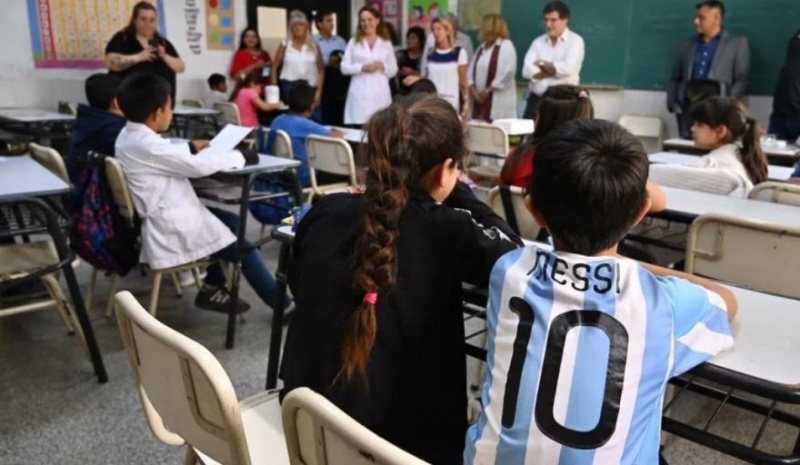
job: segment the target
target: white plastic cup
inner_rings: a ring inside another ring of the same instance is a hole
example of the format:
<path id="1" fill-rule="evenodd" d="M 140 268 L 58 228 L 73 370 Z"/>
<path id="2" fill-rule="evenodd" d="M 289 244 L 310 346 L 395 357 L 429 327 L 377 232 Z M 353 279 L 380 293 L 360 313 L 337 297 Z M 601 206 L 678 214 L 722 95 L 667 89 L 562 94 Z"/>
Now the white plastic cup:
<path id="1" fill-rule="evenodd" d="M 266 95 L 267 103 L 272 104 L 277 104 L 280 100 L 279 87 L 274 85 L 270 85 L 266 87 Z"/>

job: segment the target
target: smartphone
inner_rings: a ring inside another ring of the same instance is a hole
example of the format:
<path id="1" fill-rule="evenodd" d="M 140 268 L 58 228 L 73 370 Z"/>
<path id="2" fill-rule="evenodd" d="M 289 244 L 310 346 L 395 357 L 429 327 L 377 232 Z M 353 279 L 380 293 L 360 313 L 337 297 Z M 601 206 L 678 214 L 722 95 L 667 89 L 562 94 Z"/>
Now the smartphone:
<path id="1" fill-rule="evenodd" d="M 263 68 L 262 69 L 262 77 L 265 78 L 269 78 L 271 73 L 271 66 L 268 65 Z"/>
<path id="2" fill-rule="evenodd" d="M 148 44 L 152 47 L 154 47 L 156 48 L 161 45 L 161 43 L 160 39 L 154 37 L 150 39 L 149 40 Z"/>

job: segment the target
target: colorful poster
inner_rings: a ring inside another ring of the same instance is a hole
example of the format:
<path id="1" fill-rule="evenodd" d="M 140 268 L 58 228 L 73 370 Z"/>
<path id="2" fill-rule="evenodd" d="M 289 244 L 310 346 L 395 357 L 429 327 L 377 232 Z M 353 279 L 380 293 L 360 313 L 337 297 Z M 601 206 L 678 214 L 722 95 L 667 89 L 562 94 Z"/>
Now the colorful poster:
<path id="1" fill-rule="evenodd" d="M 72 68 L 95 69 L 105 67 L 104 56 L 105 46 L 112 36 L 128 24 L 134 6 L 138 0 L 28 0 L 29 21 L 34 59 L 34 67 L 39 68 Z M 166 30 L 163 12 L 163 0 L 148 0 L 157 5 L 159 12 L 159 31 L 166 36 Z"/>
<path id="2" fill-rule="evenodd" d="M 444 15 L 448 10 L 448 0 L 408 0 L 408 27 L 419 26 L 428 29 L 433 20 Z"/>
<path id="3" fill-rule="evenodd" d="M 398 5 L 401 0 L 367 0 L 366 5 L 375 8 L 380 11 L 383 17 L 383 20 L 393 28 L 396 35 L 400 34 L 401 28 L 401 11 Z M 401 42 L 399 35 L 396 39 Z"/>
<path id="4" fill-rule="evenodd" d="M 235 25 L 234 4 L 233 0 L 206 0 L 207 50 L 234 50 L 236 29 Z"/>

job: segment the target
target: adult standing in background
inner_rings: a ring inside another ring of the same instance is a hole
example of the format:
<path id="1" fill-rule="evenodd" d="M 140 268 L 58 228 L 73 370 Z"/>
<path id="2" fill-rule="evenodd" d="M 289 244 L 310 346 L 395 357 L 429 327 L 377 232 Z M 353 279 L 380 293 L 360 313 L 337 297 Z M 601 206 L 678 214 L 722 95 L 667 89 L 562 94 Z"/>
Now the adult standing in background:
<path id="1" fill-rule="evenodd" d="M 271 73 L 271 68 L 272 62 L 270 54 L 262 48 L 261 40 L 257 29 L 253 27 L 248 27 L 241 33 L 239 44 L 239 48 L 234 56 L 229 74 L 231 78 L 237 80 L 244 76 L 250 75 L 253 71 L 258 71 L 262 73 L 262 77 L 269 78 Z"/>
<path id="2" fill-rule="evenodd" d="M 571 15 L 569 7 L 561 1 L 555 1 L 546 4 L 543 10 L 543 17 L 546 33 L 536 38 L 531 44 L 524 58 L 522 74 L 523 79 L 530 80 L 528 97 L 524 115 L 525 119 L 535 119 L 538 102 L 546 90 L 553 85 L 564 84 L 578 85 L 580 81 L 580 73 L 585 55 L 585 44 L 583 38 L 570 30 L 568 26 Z"/>
<path id="3" fill-rule="evenodd" d="M 800 30 L 790 39 L 786 60 L 780 74 L 773 99 L 773 112 L 770 118 L 769 132 L 776 135 L 778 139 L 794 142 L 800 138 Z"/>
<path id="4" fill-rule="evenodd" d="M 313 36 L 318 46 L 322 57 L 324 66 L 328 66 L 331 53 L 338 50 L 344 51 L 347 45 L 346 41 L 338 35 L 334 35 L 334 12 L 327 10 L 320 10 L 315 17 L 315 22 L 319 33 Z"/>
<path id="5" fill-rule="evenodd" d="M 158 12 L 154 5 L 146 1 L 140 1 L 134 5 L 130 21 L 126 27 L 114 35 L 107 45 L 105 51 L 105 61 L 110 72 L 117 74 L 123 78 L 131 74 L 139 72 L 147 72 L 161 76 L 170 83 L 172 90 L 172 105 L 175 106 L 176 86 L 176 74 L 185 72 L 185 64 L 178 54 L 173 44 L 161 35 L 157 30 Z"/>
<path id="6" fill-rule="evenodd" d="M 489 122 L 495 119 L 517 117 L 517 94 L 515 77 L 517 70 L 517 54 L 514 46 L 509 37 L 508 25 L 499 14 L 488 14 L 483 17 L 479 33 L 481 43 L 471 63 L 468 72 L 470 91 L 474 101 L 472 118 Z"/>
<path id="7" fill-rule="evenodd" d="M 279 46 L 274 63 L 274 71 L 270 78 L 273 85 L 280 83 L 281 101 L 288 101 L 289 90 L 295 81 L 303 80 L 315 88 L 315 103 L 317 109 L 311 118 L 321 123 L 321 113 L 319 107 L 324 80 L 324 65 L 320 50 L 310 31 L 309 20 L 305 13 L 298 10 L 290 11 L 288 23 L 289 37 Z"/>
<path id="8" fill-rule="evenodd" d="M 725 15 L 725 6 L 720 0 L 708 0 L 697 3 L 694 23 L 698 34 L 682 43 L 670 80 L 667 91 L 667 105 L 669 111 L 676 114 L 680 136 L 690 140 L 692 121 L 689 115 L 690 106 L 707 97 L 718 94 L 707 90 L 707 81 L 715 81 L 720 84 L 719 95 L 740 98 L 746 94 L 750 76 L 750 53 L 748 39 L 743 36 L 734 35 L 725 30 L 722 23 Z"/>
<path id="9" fill-rule="evenodd" d="M 445 17 L 453 26 L 455 30 L 455 45 L 461 48 L 466 53 L 468 62 L 471 61 L 474 54 L 474 48 L 471 37 L 460 30 L 459 22 L 456 14 L 452 12 L 448 12 Z M 436 47 L 436 41 L 432 29 L 433 23 L 431 23 L 431 32 L 428 33 L 423 52 L 422 65 L 423 69 L 421 71 L 425 72 L 425 67 L 428 61 L 427 58 L 428 53 Z"/>
<path id="10" fill-rule="evenodd" d="M 425 30 L 417 25 L 409 29 L 406 34 L 406 40 L 407 48 L 396 53 L 399 70 L 397 76 L 397 91 L 401 94 L 406 94 L 409 88 L 403 84 L 403 80 L 409 76 L 419 76 L 421 68 L 421 61 L 423 53 L 423 48 L 426 38 Z"/>
<path id="11" fill-rule="evenodd" d="M 394 50 L 390 38 L 379 11 L 371 7 L 362 7 L 358 13 L 359 23 L 355 38 L 350 40 L 345 51 L 341 67 L 343 75 L 352 76 L 347 96 L 344 122 L 348 125 L 363 125 L 378 110 L 392 103 L 389 80 L 397 74 L 397 64 Z"/>

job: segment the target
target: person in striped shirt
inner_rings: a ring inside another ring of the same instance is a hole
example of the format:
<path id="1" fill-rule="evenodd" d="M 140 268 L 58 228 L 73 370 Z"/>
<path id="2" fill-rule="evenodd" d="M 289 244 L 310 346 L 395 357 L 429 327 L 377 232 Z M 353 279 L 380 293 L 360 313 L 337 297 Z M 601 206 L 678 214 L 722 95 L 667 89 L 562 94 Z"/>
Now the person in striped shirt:
<path id="1" fill-rule="evenodd" d="M 631 227 L 640 221 L 652 203 L 647 195 L 648 157 L 639 141 L 618 125 L 602 120 L 578 120 L 564 125 L 539 144 L 527 201 L 534 218 L 553 235 L 554 250 L 531 245 L 505 254 L 495 265 L 491 274 L 488 310 L 488 376 L 482 391 L 483 414 L 467 432 L 464 463 L 518 465 L 658 464 L 662 405 L 668 380 L 695 367 L 733 345 L 729 324 L 736 311 L 736 300 L 730 290 L 703 279 L 617 256 L 617 245 Z"/>

